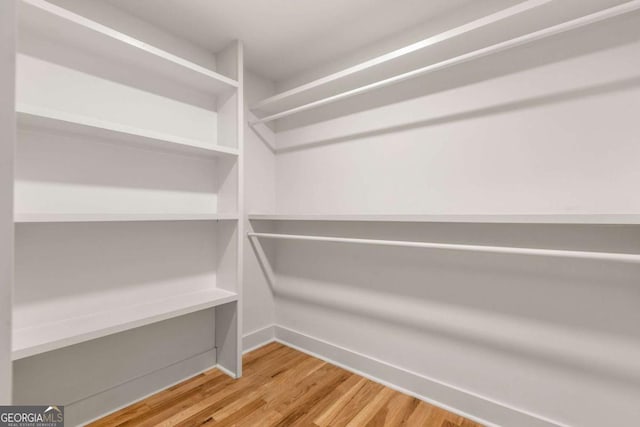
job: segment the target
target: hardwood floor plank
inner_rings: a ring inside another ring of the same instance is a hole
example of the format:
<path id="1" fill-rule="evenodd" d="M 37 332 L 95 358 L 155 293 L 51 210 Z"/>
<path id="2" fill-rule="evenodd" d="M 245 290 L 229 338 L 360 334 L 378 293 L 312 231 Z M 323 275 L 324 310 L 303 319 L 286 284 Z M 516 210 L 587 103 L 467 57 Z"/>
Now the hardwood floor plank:
<path id="1" fill-rule="evenodd" d="M 255 411 L 267 404 L 263 399 L 258 398 L 253 400 L 238 408 L 233 412 L 226 412 L 222 415 L 214 414 L 215 425 L 220 427 L 224 427 L 231 426 L 235 424 L 240 421 L 245 419 L 252 415 Z"/>
<path id="2" fill-rule="evenodd" d="M 203 421 L 212 416 L 217 411 L 231 404 L 245 396 L 253 389 L 261 386 L 261 378 L 257 377 L 253 377 L 247 381 L 235 381 L 226 388 L 203 399 L 199 402 L 182 411 L 158 425 L 163 426 L 188 425 L 197 425 L 197 421 Z"/>
<path id="3" fill-rule="evenodd" d="M 89 425 L 93 427 L 209 426 L 258 427 L 292 426 L 321 427 L 350 426 L 389 427 L 404 426 L 437 427 L 481 427 L 481 425 L 465 418 L 388 388 L 321 360 L 278 343 L 270 343 L 243 356 L 244 376 L 236 381 L 215 368 L 166 389 L 128 407 L 113 413 Z"/>
<path id="4" fill-rule="evenodd" d="M 330 421 L 358 394 L 363 387 L 367 384 L 368 380 L 354 376 L 357 381 L 351 388 L 347 390 L 343 396 L 339 399 L 318 417 L 313 422 L 320 427 L 324 427 L 328 426 Z"/>
<path id="5" fill-rule="evenodd" d="M 290 390 L 292 386 L 298 384 L 310 375 L 323 367 L 326 363 L 310 357 L 300 361 L 297 365 L 277 376 L 271 381 L 265 395 L 265 400 L 272 402 L 278 399 L 283 391 Z"/>
<path id="6" fill-rule="evenodd" d="M 356 415 L 347 425 L 349 427 L 360 427 L 369 423 L 369 421 L 375 417 L 380 408 L 384 407 L 395 393 L 395 391 L 388 388 L 383 388 L 380 392 L 375 395 Z"/>
<path id="7" fill-rule="evenodd" d="M 302 401 L 309 391 L 332 380 L 337 376 L 342 373 L 341 370 L 332 365 L 324 364 L 321 368 L 316 370 L 311 374 L 305 377 L 293 386 L 285 387 L 281 387 L 278 394 L 275 399 L 271 402 L 272 408 L 281 413 L 285 413 L 290 406 Z"/>
<path id="8" fill-rule="evenodd" d="M 232 427 L 242 427 L 246 426 L 257 427 L 270 427 L 275 425 L 282 417 L 282 415 L 275 411 L 269 409 L 265 409 L 265 406 L 263 406 L 255 411 L 248 417 L 238 421 Z"/>
<path id="9" fill-rule="evenodd" d="M 358 376 L 350 373 L 349 374 L 346 380 L 328 393 L 312 407 L 308 409 L 307 413 L 302 417 L 295 421 L 291 426 L 318 426 L 312 421 L 325 412 L 346 393 L 362 379 Z"/>
<path id="10" fill-rule="evenodd" d="M 186 410 L 204 398 L 205 392 L 210 393 L 214 390 L 219 390 L 228 386 L 234 380 L 223 374 L 221 375 L 204 375 L 193 378 L 185 383 L 183 387 L 175 388 L 171 394 L 163 394 L 164 400 L 154 399 L 147 412 L 130 419 L 126 422 L 122 424 L 122 427 L 138 427 L 153 426 L 162 421 Z"/>
<path id="11" fill-rule="evenodd" d="M 385 426 L 394 427 L 406 425 L 408 419 L 420 402 L 419 400 L 407 395 L 396 392 L 392 398 L 387 403 L 384 407 L 380 409 L 377 415 L 367 424 L 371 426 Z"/>
<path id="12" fill-rule="evenodd" d="M 315 387 L 310 388 L 307 393 L 301 396 L 300 400 L 303 404 L 292 405 L 285 411 L 280 411 L 284 417 L 275 425 L 280 426 L 289 426 L 295 423 L 305 416 L 312 408 L 334 389 L 345 381 L 350 375 L 346 372 L 337 371 L 335 375 L 331 376 L 329 381 L 317 382 Z"/>
<path id="13" fill-rule="evenodd" d="M 385 387 L 367 379 L 364 385 L 336 415 L 336 416 L 331 419 L 327 425 L 334 427 L 335 426 L 346 426 L 366 405 L 377 394 Z"/>
<path id="14" fill-rule="evenodd" d="M 243 365 L 248 366 L 256 360 L 265 358 L 266 355 L 274 351 L 286 347 L 281 344 L 277 342 L 272 342 L 252 351 L 243 356 Z"/>
<path id="15" fill-rule="evenodd" d="M 432 413 L 433 408 L 430 404 L 420 401 L 411 414 L 407 420 L 407 425 L 442 427 L 438 424 L 433 424 L 433 420 Z M 431 417 L 431 423 L 429 420 Z"/>
<path id="16" fill-rule="evenodd" d="M 92 426 L 97 427 L 106 427 L 116 425 L 121 425 L 131 419 L 136 417 L 141 414 L 147 413 L 149 408 L 145 401 L 143 401 L 132 405 L 120 411 L 111 414 L 91 424 Z"/>

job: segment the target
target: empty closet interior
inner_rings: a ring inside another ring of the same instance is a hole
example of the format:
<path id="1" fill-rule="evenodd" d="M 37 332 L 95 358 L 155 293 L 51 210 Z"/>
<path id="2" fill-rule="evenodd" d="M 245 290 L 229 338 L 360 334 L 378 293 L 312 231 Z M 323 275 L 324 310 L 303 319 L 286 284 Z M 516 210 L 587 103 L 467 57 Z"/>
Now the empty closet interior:
<path id="1" fill-rule="evenodd" d="M 406 2 L 229 2 L 126 0 L 7 0 L 2 2 L 0 133 L 0 404 L 63 404 L 68 425 L 85 424 L 215 366 L 233 378 L 242 377 L 242 354 L 275 340 L 487 425 L 520 426 L 603 426 L 640 417 L 640 149 L 640 0 L 517 0 Z"/>

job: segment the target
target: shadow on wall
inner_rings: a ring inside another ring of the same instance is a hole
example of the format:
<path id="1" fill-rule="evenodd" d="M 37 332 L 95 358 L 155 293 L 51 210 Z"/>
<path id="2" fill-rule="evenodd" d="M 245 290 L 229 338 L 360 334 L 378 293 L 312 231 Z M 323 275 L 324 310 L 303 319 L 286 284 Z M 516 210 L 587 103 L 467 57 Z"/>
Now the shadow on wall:
<path id="1" fill-rule="evenodd" d="M 303 304 L 311 310 L 316 307 L 363 317 L 374 323 L 395 324 L 421 333 L 436 334 L 447 338 L 565 367 L 586 374 L 635 385 L 640 381 L 640 334 L 635 326 L 640 320 L 637 303 L 640 298 L 637 282 L 640 265 L 551 258 L 452 252 L 417 249 L 286 241 L 278 244 L 276 260 L 277 279 L 275 289 L 275 297 Z M 530 226 L 516 232 L 509 226 L 469 225 L 461 228 L 469 243 L 497 243 L 507 246 L 508 236 L 512 236 L 510 246 L 540 247 L 544 241 L 552 248 L 572 247 L 593 240 L 605 241 L 609 245 L 618 245 L 622 252 L 637 247 L 638 231 L 630 227 L 602 227 L 593 231 L 586 227 Z M 460 241 L 463 237 L 437 225 L 414 225 L 405 226 L 404 233 L 412 233 L 410 240 L 439 241 Z M 334 230 L 317 228 L 326 235 L 342 235 Z M 289 228 L 288 233 L 301 232 Z"/>
<path id="2" fill-rule="evenodd" d="M 640 87 L 640 76 L 600 85 L 578 89 L 550 95 L 531 98 L 445 116 L 378 129 L 362 132 L 286 147 L 276 149 L 275 153 L 284 153 L 298 151 L 370 137 L 380 136 L 414 129 L 473 119 L 503 113 L 573 100 L 593 96 Z"/>
<path id="3" fill-rule="evenodd" d="M 331 104 L 279 120 L 277 126 L 279 132 L 285 131 L 363 111 L 457 88 L 597 52 L 637 42 L 640 38 L 640 26 L 638 26 L 638 13 L 633 13 L 574 31 L 538 41 L 520 48 L 506 51 L 433 73 L 345 100 L 335 104 Z M 574 92 L 535 99 L 530 105 L 527 99 L 511 105 L 492 107 L 484 112 L 469 113 L 473 116 L 499 113 L 510 108 L 523 108 L 601 93 L 610 90 L 619 90 L 630 84 L 634 85 L 638 82 L 614 82 L 601 88 L 587 88 Z M 434 123 L 415 123 L 416 127 L 461 119 L 459 118 L 447 119 L 443 117 Z M 333 142 L 341 142 L 361 136 L 352 135 Z"/>
<path id="4" fill-rule="evenodd" d="M 72 295 L 88 296 L 102 294 L 102 306 L 107 307 L 109 303 L 121 303 L 122 293 L 151 292 L 160 297 L 169 289 L 186 292 L 191 288 L 201 289 L 215 280 L 216 239 L 212 239 L 218 230 L 215 224 L 209 221 L 179 221 L 175 222 L 37 224 L 19 225 L 16 230 L 16 282 L 15 303 L 29 305 L 44 304 L 51 300 L 63 300 Z M 227 239 L 226 233 L 221 233 Z"/>
<path id="5" fill-rule="evenodd" d="M 36 36 L 25 31 L 20 40 L 20 52 L 24 54 L 38 58 L 85 73 L 151 93 L 208 109 L 215 109 L 215 98 L 185 87 L 172 81 L 171 76 L 166 78 L 149 73 L 143 68 L 133 69 L 131 64 L 122 65 L 98 56 L 93 52 L 81 51 L 48 41 L 46 36 Z"/>
<path id="6" fill-rule="evenodd" d="M 158 189 L 215 195 L 217 189 L 216 180 L 216 170 L 223 170 L 224 175 L 228 173 L 228 169 L 214 159 L 201 158 L 181 155 L 154 150 L 149 150 L 121 145 L 105 140 L 54 132 L 30 131 L 19 132 L 20 142 L 17 152 L 17 179 L 23 181 L 50 182 L 74 185 L 85 185 L 120 188 L 149 189 Z M 116 167 L 119 173 L 113 173 Z"/>

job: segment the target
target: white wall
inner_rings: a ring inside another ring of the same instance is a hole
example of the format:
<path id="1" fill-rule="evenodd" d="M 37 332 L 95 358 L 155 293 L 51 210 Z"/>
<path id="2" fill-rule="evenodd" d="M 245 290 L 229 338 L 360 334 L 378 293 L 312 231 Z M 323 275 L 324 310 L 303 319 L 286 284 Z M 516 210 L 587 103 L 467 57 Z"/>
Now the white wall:
<path id="1" fill-rule="evenodd" d="M 11 404 L 11 309 L 13 278 L 13 166 L 15 135 L 14 96 L 15 66 L 15 2 L 12 0 L 0 2 L 0 404 Z"/>
<path id="2" fill-rule="evenodd" d="M 275 212 L 275 154 L 272 150 L 275 140 L 274 136 L 268 129 L 262 128 L 259 135 L 246 124 L 244 145 L 245 167 L 245 209 L 246 213 L 265 212 Z M 273 294 L 261 270 L 251 245 L 248 241 L 244 246 L 244 279 L 243 334 L 245 338 L 243 346 L 245 350 L 259 344 L 266 339 L 270 339 L 270 330 L 262 331 L 274 324 L 274 311 Z M 251 72 L 245 72 L 245 105 L 249 105 L 274 93 L 274 88 L 272 83 Z M 251 225 L 247 220 L 245 230 L 251 230 Z M 251 118 L 251 113 L 247 112 L 247 120 Z"/>
<path id="3" fill-rule="evenodd" d="M 636 138 L 640 130 L 640 18 L 637 14 L 439 73 L 366 96 L 278 122 L 276 175 L 277 213 L 640 213 L 640 146 Z M 515 425 L 535 425 L 535 418 L 568 425 L 597 426 L 625 423 L 640 416 L 638 305 L 640 301 L 638 266 L 541 258 L 497 256 L 284 241 L 277 248 L 276 323 L 305 335 L 411 372 L 494 405 L 494 409 L 457 403 L 451 394 L 431 395 L 435 400 L 500 423 L 499 407 L 503 405 L 523 414 Z M 290 224 L 280 226 L 282 232 L 323 234 L 592 250 L 640 252 L 639 227 L 547 226 Z"/>
<path id="4" fill-rule="evenodd" d="M 638 36 L 630 26 L 612 26 L 557 40 L 550 40 L 537 46 L 443 72 L 404 86 L 392 88 L 370 101 L 376 106 L 386 94 L 394 103 L 301 127 L 294 127 L 292 121 L 279 124 L 277 169 L 278 211 L 297 213 L 411 213 L 415 212 L 444 213 L 637 213 L 640 209 L 640 195 L 636 190 L 640 172 L 636 162 L 640 152 L 636 137 L 639 96 L 637 43 L 613 46 L 601 51 L 560 60 L 559 56 L 579 53 L 586 46 L 614 42 L 612 33 L 629 39 Z M 340 114 L 342 106 L 329 106 L 317 113 L 318 118 Z M 414 96 L 425 92 L 429 94 L 400 102 L 395 96 Z M 528 68 L 503 76 L 521 63 Z M 355 99 L 348 107 L 361 108 Z M 300 122 L 312 117 L 293 117 Z"/>

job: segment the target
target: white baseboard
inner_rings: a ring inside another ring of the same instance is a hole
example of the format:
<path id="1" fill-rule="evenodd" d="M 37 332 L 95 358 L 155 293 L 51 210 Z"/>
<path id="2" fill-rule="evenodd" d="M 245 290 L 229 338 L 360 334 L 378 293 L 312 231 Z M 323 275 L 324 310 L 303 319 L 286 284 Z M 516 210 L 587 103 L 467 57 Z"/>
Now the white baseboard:
<path id="1" fill-rule="evenodd" d="M 82 425 L 96 420 L 183 381 L 210 369 L 216 367 L 216 349 L 206 352 L 181 361 L 132 380 L 65 406 L 65 425 L 70 426 Z"/>
<path id="2" fill-rule="evenodd" d="M 290 329 L 276 325 L 273 327 L 276 341 L 326 361 L 391 388 L 433 404 L 437 406 L 488 426 L 551 427 L 560 427 L 564 425 L 504 404 L 442 382 L 370 357 Z"/>
<path id="3" fill-rule="evenodd" d="M 263 346 L 275 340 L 275 325 L 270 325 L 265 327 L 246 334 L 244 335 L 242 340 L 243 348 L 243 353 L 246 353 L 255 349 Z"/>

